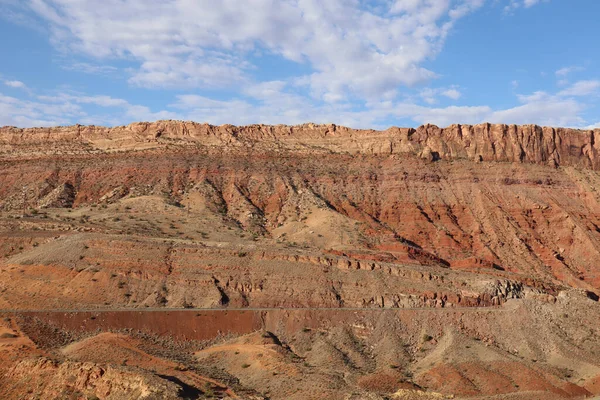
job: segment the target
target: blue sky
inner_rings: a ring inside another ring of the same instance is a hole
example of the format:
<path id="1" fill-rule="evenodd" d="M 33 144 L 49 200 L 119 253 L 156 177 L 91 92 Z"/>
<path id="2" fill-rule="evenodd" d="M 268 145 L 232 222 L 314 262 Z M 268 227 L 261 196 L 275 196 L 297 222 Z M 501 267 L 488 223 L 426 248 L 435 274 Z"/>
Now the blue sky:
<path id="1" fill-rule="evenodd" d="M 0 124 L 24 127 L 80 124 L 117 125 L 161 119 L 179 119 L 218 124 L 296 124 L 305 122 L 332 123 L 360 128 L 437 124 L 494 122 L 591 128 L 600 126 L 600 55 L 597 29 L 600 1 L 593 0 L 220 0 L 0 0 Z"/>

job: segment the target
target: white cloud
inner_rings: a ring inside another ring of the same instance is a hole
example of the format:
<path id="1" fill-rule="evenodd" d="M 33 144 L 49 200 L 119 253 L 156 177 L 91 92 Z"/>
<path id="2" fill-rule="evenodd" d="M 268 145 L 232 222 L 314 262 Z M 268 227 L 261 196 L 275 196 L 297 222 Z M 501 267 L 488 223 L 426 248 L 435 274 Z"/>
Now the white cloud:
<path id="1" fill-rule="evenodd" d="M 17 126 L 21 127 L 42 126 L 54 126 L 64 124 L 70 124 L 73 119 L 81 115 L 81 108 L 70 103 L 65 103 L 60 105 L 37 102 L 27 101 L 4 95 L 0 92 L 0 126 Z"/>
<path id="2" fill-rule="evenodd" d="M 422 90 L 421 89 L 420 95 L 423 100 L 428 104 L 434 104 L 438 101 L 436 97 L 438 93 L 439 92 L 434 89 L 430 88 L 426 88 Z"/>
<path id="3" fill-rule="evenodd" d="M 457 87 L 451 87 L 449 88 L 425 88 L 421 90 L 419 94 L 422 99 L 428 104 L 432 105 L 438 103 L 438 96 L 443 96 L 453 100 L 458 100 L 462 95 L 462 94 Z"/>
<path id="4" fill-rule="evenodd" d="M 600 87 L 600 81 L 596 80 L 583 80 L 575 83 L 571 86 L 559 92 L 559 95 L 564 96 L 585 96 L 593 94 L 597 92 Z"/>
<path id="5" fill-rule="evenodd" d="M 447 90 L 446 90 L 441 93 L 444 96 L 454 100 L 458 100 L 462 95 L 461 92 L 454 88 L 452 88 Z"/>
<path id="6" fill-rule="evenodd" d="M 510 0 L 509 5 L 505 6 L 504 11 L 507 13 L 511 13 L 515 10 L 521 7 L 525 8 L 529 8 L 542 2 L 546 2 L 550 0 Z"/>
<path id="7" fill-rule="evenodd" d="M 525 104 L 519 106 L 503 110 L 494 111 L 487 117 L 487 121 L 494 123 L 529 124 L 533 123 L 535 124 L 551 126 L 577 126 L 584 122 L 583 118 L 580 115 L 585 107 L 580 103 L 572 99 L 566 99 L 540 92 L 534 94 L 529 96 L 520 96 L 521 101 Z"/>
<path id="8" fill-rule="evenodd" d="M 269 123 L 332 122 L 357 127 L 380 127 L 389 120 L 408 119 L 418 123 L 477 123 L 492 118 L 506 118 L 506 122 L 546 123 L 550 121 L 577 121 L 581 104 L 573 100 L 565 100 L 563 93 L 552 96 L 538 93 L 518 97 L 522 104 L 512 109 L 494 110 L 487 105 L 434 107 L 441 100 L 459 100 L 462 94 L 458 86 L 416 89 L 418 100 L 430 107 L 406 99 L 406 86 L 421 84 L 436 77 L 437 73 L 424 67 L 425 62 L 436 56 L 459 19 L 483 6 L 486 0 L 380 0 L 372 2 L 361 0 L 248 0 L 242 3 L 238 0 L 103 0 L 101 7 L 97 2 L 76 0 L 30 0 L 26 4 L 47 24 L 51 43 L 71 60 L 93 60 L 63 65 L 65 69 L 94 74 L 125 74 L 131 85 L 157 88 L 184 88 L 187 93 L 177 96 L 164 110 L 154 111 L 147 107 L 117 98 L 61 91 L 50 96 L 37 96 L 35 102 L 19 102 L 22 109 L 36 109 L 40 116 L 31 119 L 31 123 L 42 120 L 110 124 L 163 118 L 190 119 L 215 123 Z M 261 81 L 261 54 L 299 64 L 303 72 L 269 81 Z M 215 99 L 193 92 L 197 88 L 228 88 L 229 99 Z M 535 0 L 501 0 L 513 8 L 528 8 L 539 2 Z M 549 112 L 561 105 L 573 116 L 561 120 Z M 51 112 L 59 106 L 74 110 L 62 118 Z M 586 88 L 574 86 L 564 90 L 582 93 Z M 14 7 L 24 3 L 9 0 Z M 125 70 L 114 66 L 128 64 Z M 102 115 L 105 108 L 110 116 Z"/>
<path id="9" fill-rule="evenodd" d="M 178 119 L 179 116 L 176 113 L 168 111 L 152 112 L 148 107 L 140 105 L 135 105 L 123 99 L 102 95 L 98 95 L 90 96 L 77 93 L 60 93 L 54 96 L 37 96 L 37 99 L 48 104 L 65 104 L 88 105 L 93 105 L 105 108 L 116 108 L 121 110 L 121 120 L 136 121 L 146 121 L 162 119 Z"/>
<path id="10" fill-rule="evenodd" d="M 25 89 L 26 87 L 26 86 L 23 82 L 16 80 L 8 80 L 3 83 L 7 86 L 14 88 Z"/>
<path id="11" fill-rule="evenodd" d="M 414 121 L 419 124 L 431 123 L 440 126 L 447 126 L 454 123 L 469 124 L 474 124 L 486 121 L 487 116 L 491 113 L 491 108 L 487 106 L 451 106 L 443 108 L 431 108 L 418 106 L 411 104 L 398 104 L 398 109 L 394 114 L 399 117 L 409 117 Z"/>
<path id="12" fill-rule="evenodd" d="M 90 96 L 62 93 L 55 96 L 37 96 L 38 100 L 40 100 L 51 103 L 57 103 L 72 102 L 82 104 L 91 104 L 103 107 L 126 107 L 130 104 L 122 99 L 113 98 L 109 96 L 100 95 L 98 96 Z"/>
<path id="13" fill-rule="evenodd" d="M 416 84 L 433 78 L 437 75 L 421 65 L 439 52 L 448 34 L 458 19 L 482 6 L 484 0 L 402 0 L 379 2 L 377 11 L 361 7 L 362 1 L 331 0 L 326 2 L 315 0 L 248 0 L 241 5 L 238 0 L 167 0 L 105 0 L 100 8 L 97 3 L 68 0 L 31 0 L 33 10 L 50 24 L 52 43 L 65 51 L 103 59 L 124 59 L 138 63 L 129 80 L 134 85 L 156 87 L 234 87 L 250 85 L 255 67 L 250 58 L 259 50 L 304 64 L 313 70 L 302 79 L 314 97 L 331 102 L 341 101 L 349 96 L 367 97 L 390 96 L 399 86 Z"/>
<path id="14" fill-rule="evenodd" d="M 555 75 L 559 77 L 563 77 L 563 78 L 572 73 L 575 72 L 583 71 L 584 69 L 583 67 L 577 66 L 569 66 L 561 68 L 559 70 L 555 71 Z"/>
<path id="15" fill-rule="evenodd" d="M 418 105 L 413 102 L 399 102 L 392 100 L 371 101 L 361 105 L 320 103 L 308 102 L 305 96 L 286 92 L 286 82 L 272 81 L 254 85 L 245 89 L 246 97 L 219 100 L 193 94 L 177 95 L 175 101 L 162 110 L 154 111 L 143 105 L 133 104 L 126 100 L 107 96 L 60 92 L 51 96 L 35 96 L 36 101 L 26 101 L 0 94 L 0 125 L 35 126 L 63 125 L 76 123 L 106 125 L 126 124 L 135 121 L 151 121 L 159 119 L 181 119 L 218 124 L 229 123 L 240 125 L 257 123 L 276 124 L 295 124 L 311 121 L 319 123 L 334 123 L 357 128 L 386 128 L 390 121 L 414 121 L 403 125 L 431 123 L 443 126 L 455 123 L 472 124 L 484 122 L 516 124 L 532 124 L 581 127 L 587 123 L 580 115 L 586 106 L 572 98 L 540 91 L 524 95 L 517 95 L 520 106 L 504 109 L 493 109 L 487 105 L 436 107 Z M 448 91 L 437 89 L 437 93 Z"/>

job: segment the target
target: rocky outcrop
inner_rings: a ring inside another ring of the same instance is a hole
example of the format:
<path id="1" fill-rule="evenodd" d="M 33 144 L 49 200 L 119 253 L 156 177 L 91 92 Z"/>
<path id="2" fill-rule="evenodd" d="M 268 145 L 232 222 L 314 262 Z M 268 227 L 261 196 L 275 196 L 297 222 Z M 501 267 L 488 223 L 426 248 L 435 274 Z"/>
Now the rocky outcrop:
<path id="1" fill-rule="evenodd" d="M 75 188 L 69 183 L 65 183 L 60 185 L 53 190 L 45 197 L 40 201 L 39 206 L 42 208 L 68 208 L 72 206 L 75 199 Z"/>
<path id="2" fill-rule="evenodd" d="M 96 364 L 87 362 L 83 363 L 70 361 L 58 362 L 44 357 L 34 359 L 27 359 L 17 363 L 3 378 L 2 389 L 14 393 L 29 393 L 38 398 L 82 398 L 93 398 L 111 400 L 117 400 L 129 398 L 144 399 L 179 399 L 181 388 L 171 382 L 141 371 L 135 373 L 112 367 L 102 367 Z"/>
<path id="3" fill-rule="evenodd" d="M 457 125 L 442 128 L 432 125 L 421 126 L 416 129 L 392 127 L 384 131 L 366 130 L 357 130 L 332 124 L 318 125 L 309 123 L 295 126 L 278 125 L 220 126 L 180 121 L 159 121 L 151 123 L 144 122 L 111 128 L 79 125 L 67 127 L 20 129 L 13 127 L 0 128 L 0 149 L 4 157 L 11 157 L 11 152 L 38 147 L 37 152 L 58 154 L 109 151 L 139 150 L 170 145 L 218 146 L 221 150 L 249 149 L 257 151 L 345 152 L 363 154 L 415 154 L 430 161 L 462 159 L 486 161 L 533 163 L 554 166 L 572 166 L 581 168 L 600 169 L 600 130 L 582 130 L 525 125 L 521 126 L 498 124 Z"/>

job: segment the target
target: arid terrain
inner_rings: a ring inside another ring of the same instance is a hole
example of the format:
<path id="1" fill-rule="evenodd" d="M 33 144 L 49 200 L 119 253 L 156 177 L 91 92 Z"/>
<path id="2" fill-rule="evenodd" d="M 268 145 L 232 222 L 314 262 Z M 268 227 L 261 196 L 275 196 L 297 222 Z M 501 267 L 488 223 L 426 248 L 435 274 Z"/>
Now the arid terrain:
<path id="1" fill-rule="evenodd" d="M 597 398 L 600 387 L 600 132 L 534 126 L 490 125 L 355 130 L 333 125 L 265 126 L 217 126 L 172 120 L 110 128 L 87 126 L 24 129 L 0 127 L 0 399 L 401 399 L 544 400 Z"/>

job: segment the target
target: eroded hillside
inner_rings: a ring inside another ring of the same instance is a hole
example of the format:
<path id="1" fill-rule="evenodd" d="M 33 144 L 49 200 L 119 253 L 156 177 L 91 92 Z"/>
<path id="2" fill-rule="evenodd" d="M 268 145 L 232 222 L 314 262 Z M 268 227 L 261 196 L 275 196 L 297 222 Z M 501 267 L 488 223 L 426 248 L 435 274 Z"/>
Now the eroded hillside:
<path id="1" fill-rule="evenodd" d="M 491 125 L 356 130 L 330 125 L 219 127 L 186 122 L 161 121 L 111 128 L 77 126 L 45 129 L 0 128 L 0 257 L 0 308 L 9 311 L 10 327 L 31 342 L 31 352 L 14 358 L 1 386 L 24 392 L 20 374 L 36 369 L 42 396 L 62 390 L 109 398 L 111 391 L 100 378 L 93 388 L 56 382 L 63 370 L 97 368 L 122 379 L 149 396 L 233 396 L 263 398 L 385 398 L 440 398 L 451 395 L 479 398 L 511 394 L 511 399 L 533 399 L 545 392 L 557 398 L 580 398 L 600 391 L 600 338 L 590 316 L 597 312 L 600 289 L 600 210 L 597 137 L 600 132 L 521 126 Z M 161 357 L 161 373 L 142 363 L 117 365 L 142 347 L 146 357 Z M 168 337 L 180 344 L 165 355 L 145 335 Z M 188 309 L 171 332 L 165 324 L 174 309 Z M 200 308 L 217 313 L 201 324 L 189 322 Z M 530 342 L 528 336 L 544 331 L 549 343 Z M 528 322 L 511 330 L 499 327 L 522 317 Z M 85 349 L 90 346 L 105 348 L 103 359 Z M 324 380 L 297 378 L 326 373 Z M 178 369 L 199 368 L 187 376 Z M 124 350 L 111 355 L 111 344 Z M 415 313 L 413 323 L 403 313 Z"/>

